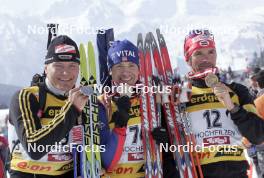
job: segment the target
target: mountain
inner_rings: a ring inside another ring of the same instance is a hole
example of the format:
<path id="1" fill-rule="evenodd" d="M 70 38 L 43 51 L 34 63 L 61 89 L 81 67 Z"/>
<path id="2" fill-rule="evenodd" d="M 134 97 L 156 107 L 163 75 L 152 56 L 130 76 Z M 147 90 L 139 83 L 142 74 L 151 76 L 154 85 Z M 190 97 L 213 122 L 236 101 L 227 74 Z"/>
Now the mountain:
<path id="1" fill-rule="evenodd" d="M 0 12 L 0 61 L 1 65 L 0 76 L 0 83 L 21 86 L 28 86 L 34 73 L 42 73 L 44 66 L 44 59 L 46 51 L 47 35 L 46 24 L 52 22 L 59 23 L 59 33 L 69 35 L 78 43 L 92 40 L 95 45 L 96 30 L 100 28 L 109 28 L 113 27 L 115 31 L 115 39 L 121 39 L 126 38 L 136 43 L 136 37 L 138 32 L 142 32 L 145 34 L 149 31 L 155 32 L 155 28 L 160 28 L 165 37 L 169 51 L 173 67 L 183 68 L 186 72 L 186 65 L 184 61 L 180 61 L 183 56 L 183 45 L 184 37 L 190 29 L 203 27 L 210 28 L 215 35 L 218 57 L 218 65 L 222 68 L 226 68 L 231 65 L 235 70 L 246 68 L 247 62 L 245 58 L 252 58 L 252 53 L 259 50 L 264 47 L 263 39 L 264 23 L 264 0 L 255 0 L 249 1 L 245 0 L 235 1 L 224 0 L 216 1 L 204 0 L 199 4 L 194 0 L 186 0 L 176 1 L 170 0 L 163 2 L 156 0 L 139 0 L 135 1 L 121 0 L 58 0 L 54 1 L 46 1 L 50 3 L 49 8 L 33 15 L 37 9 L 32 9 L 28 8 L 29 13 L 17 14 L 16 12 L 12 13 Z"/>
<path id="2" fill-rule="evenodd" d="M 14 93 L 20 89 L 22 87 L 19 87 L 11 85 L 0 84 L 0 109 L 5 109 L 9 107 L 11 99 Z"/>

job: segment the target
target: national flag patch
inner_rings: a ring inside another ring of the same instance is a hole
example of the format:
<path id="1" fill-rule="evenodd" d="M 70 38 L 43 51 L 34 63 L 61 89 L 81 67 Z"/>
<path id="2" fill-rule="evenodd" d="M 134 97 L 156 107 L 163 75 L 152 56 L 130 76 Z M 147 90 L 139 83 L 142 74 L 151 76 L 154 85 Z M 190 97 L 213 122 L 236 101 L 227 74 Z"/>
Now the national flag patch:
<path id="1" fill-rule="evenodd" d="M 76 51 L 75 47 L 70 45 L 64 44 L 60 45 L 59 45 L 55 47 L 55 52 L 56 54 L 65 53 L 70 53 L 75 54 L 76 52 Z"/>

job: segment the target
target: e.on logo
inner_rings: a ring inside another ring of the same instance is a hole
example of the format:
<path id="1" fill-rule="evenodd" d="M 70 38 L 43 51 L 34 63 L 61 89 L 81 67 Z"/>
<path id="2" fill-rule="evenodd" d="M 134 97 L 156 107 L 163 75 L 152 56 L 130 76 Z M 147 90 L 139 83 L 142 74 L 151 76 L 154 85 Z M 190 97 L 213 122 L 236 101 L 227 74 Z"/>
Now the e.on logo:
<path id="1" fill-rule="evenodd" d="M 132 174 L 133 172 L 133 167 L 118 167 L 115 171 L 116 174 Z"/>
<path id="2" fill-rule="evenodd" d="M 21 169 L 25 169 L 35 171 L 46 171 L 48 172 L 52 169 L 51 166 L 47 166 L 35 165 L 30 165 L 26 162 L 20 162 L 17 164 L 17 168 L 18 167 Z"/>

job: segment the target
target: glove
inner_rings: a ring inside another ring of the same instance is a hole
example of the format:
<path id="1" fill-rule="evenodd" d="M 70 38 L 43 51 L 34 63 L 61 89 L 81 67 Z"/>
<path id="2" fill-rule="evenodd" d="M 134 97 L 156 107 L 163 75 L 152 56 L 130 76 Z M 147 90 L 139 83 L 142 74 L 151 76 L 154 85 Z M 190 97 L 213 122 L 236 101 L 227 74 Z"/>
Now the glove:
<path id="1" fill-rule="evenodd" d="M 115 98 L 112 100 L 116 103 L 118 110 L 123 110 L 127 112 L 129 112 L 129 110 L 131 106 L 130 100 L 128 96 L 124 95 L 126 96 L 118 97 L 120 98 Z"/>
<path id="2" fill-rule="evenodd" d="M 159 145 L 162 143 L 163 145 L 169 143 L 169 137 L 165 128 L 161 127 L 156 127 L 158 128 L 154 128 L 152 132 L 153 139 L 157 142 L 155 143 Z"/>
<path id="3" fill-rule="evenodd" d="M 118 110 L 113 113 L 111 122 L 114 122 L 116 127 L 120 128 L 122 127 L 126 127 L 129 119 L 129 113 L 128 115 L 131 105 L 131 104 L 128 96 L 124 96 L 117 98 L 113 98 L 113 101 L 116 103 L 117 107 Z"/>
<path id="4" fill-rule="evenodd" d="M 127 112 L 123 110 L 118 110 L 120 111 L 116 111 L 113 113 L 111 122 L 114 122 L 115 123 L 115 127 L 119 128 L 126 127 L 129 119 L 129 115 L 128 112 Z"/>

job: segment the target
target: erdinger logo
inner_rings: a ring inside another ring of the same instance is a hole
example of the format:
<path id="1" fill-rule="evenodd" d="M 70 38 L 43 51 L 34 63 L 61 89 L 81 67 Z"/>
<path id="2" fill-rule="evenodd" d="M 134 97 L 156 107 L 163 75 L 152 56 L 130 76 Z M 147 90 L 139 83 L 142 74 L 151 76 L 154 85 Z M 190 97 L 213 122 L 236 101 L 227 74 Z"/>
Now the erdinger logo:
<path id="1" fill-rule="evenodd" d="M 219 102 L 218 98 L 213 93 L 209 93 L 207 94 L 193 95 L 191 99 L 191 103 L 194 104 L 199 104 L 210 103 Z"/>
<path id="2" fill-rule="evenodd" d="M 54 106 L 51 106 L 47 107 L 47 108 L 45 112 L 43 117 L 46 118 L 54 118 L 57 113 L 58 115 L 59 111 L 60 113 L 61 107 Z"/>
<path id="3" fill-rule="evenodd" d="M 70 45 L 64 44 L 60 45 L 59 45 L 55 47 L 55 52 L 56 54 L 63 53 L 71 53 L 75 54 L 76 52 L 75 47 Z"/>
<path id="4" fill-rule="evenodd" d="M 215 93 L 203 93 L 205 94 L 201 94 L 193 95 L 191 99 L 191 102 L 186 105 L 191 106 L 195 104 L 202 104 L 215 103 L 219 102 L 219 101 L 216 95 L 213 94 Z M 234 93 L 233 92 L 229 92 L 231 99 L 234 95 Z"/>

